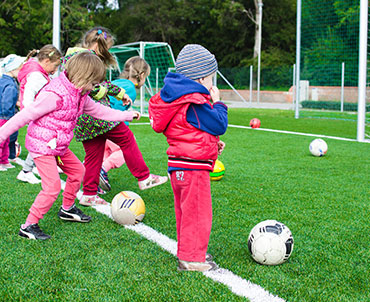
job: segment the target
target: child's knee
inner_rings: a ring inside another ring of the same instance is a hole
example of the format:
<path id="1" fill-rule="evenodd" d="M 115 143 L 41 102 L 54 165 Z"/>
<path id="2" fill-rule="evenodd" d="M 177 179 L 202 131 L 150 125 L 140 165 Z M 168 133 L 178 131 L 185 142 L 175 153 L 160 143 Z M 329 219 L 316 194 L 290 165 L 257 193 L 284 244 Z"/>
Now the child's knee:
<path id="1" fill-rule="evenodd" d="M 43 186 L 43 191 L 48 195 L 49 195 L 51 199 L 57 199 L 58 196 L 61 190 L 61 183 L 59 179 L 53 182 L 49 182 L 48 186 L 45 189 Z"/>

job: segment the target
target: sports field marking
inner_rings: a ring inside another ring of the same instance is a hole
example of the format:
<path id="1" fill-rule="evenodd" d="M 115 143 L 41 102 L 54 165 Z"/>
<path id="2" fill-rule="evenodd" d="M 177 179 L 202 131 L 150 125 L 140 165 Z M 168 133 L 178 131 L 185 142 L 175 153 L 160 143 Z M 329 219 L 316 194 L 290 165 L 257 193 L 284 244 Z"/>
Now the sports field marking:
<path id="1" fill-rule="evenodd" d="M 284 302 L 285 300 L 271 294 L 260 286 L 252 283 L 238 276 L 226 269 L 220 268 L 219 270 L 210 272 L 204 272 L 203 274 L 207 277 L 215 281 L 225 285 L 235 294 L 247 298 L 252 302 Z M 148 226 L 143 223 L 132 226 L 124 226 L 124 227 L 137 233 L 160 246 L 163 249 L 175 256 L 177 253 L 177 241 L 174 240 Z M 110 205 L 99 205 L 92 207 L 98 212 L 107 216 L 113 220 L 113 218 L 111 214 Z M 80 199 L 83 193 L 80 189 L 77 194 L 77 198 Z M 61 180 L 62 188 L 64 191 L 65 187 L 65 181 Z"/>
<path id="2" fill-rule="evenodd" d="M 234 125 L 230 125 L 229 123 L 228 127 L 245 129 L 261 131 L 271 132 L 289 134 L 305 136 L 321 138 L 327 138 L 337 140 L 348 141 L 355 142 L 359 142 L 355 139 L 352 139 L 340 137 L 322 135 L 318 134 L 304 133 L 291 131 L 279 130 L 264 128 L 256 128 L 252 129 L 252 128 L 248 126 Z M 133 123 L 129 125 L 150 125 L 150 123 Z M 370 143 L 370 140 L 365 140 L 364 143 Z"/>
<path id="3" fill-rule="evenodd" d="M 271 132 L 280 133 L 297 135 L 315 137 L 326 138 L 338 140 L 348 141 L 355 142 L 359 142 L 355 139 L 344 138 L 342 137 L 328 136 L 324 135 L 307 133 L 303 133 L 291 131 L 279 130 L 263 128 L 256 128 L 252 129 L 252 128 L 248 126 L 232 125 L 228 125 L 228 127 L 236 128 L 249 129 L 253 130 Z M 370 143 L 370 139 L 369 141 L 365 141 L 365 143 Z"/>

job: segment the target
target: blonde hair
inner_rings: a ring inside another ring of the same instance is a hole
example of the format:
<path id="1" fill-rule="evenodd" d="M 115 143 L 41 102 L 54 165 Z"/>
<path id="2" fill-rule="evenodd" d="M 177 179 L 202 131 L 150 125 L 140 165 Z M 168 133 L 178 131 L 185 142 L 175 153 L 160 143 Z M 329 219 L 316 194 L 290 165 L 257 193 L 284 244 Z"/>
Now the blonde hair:
<path id="1" fill-rule="evenodd" d="M 138 56 L 135 56 L 130 58 L 125 62 L 124 69 L 120 75 L 120 78 L 126 78 L 124 79 L 135 78 L 139 84 L 140 81 L 142 79 L 140 78 L 143 73 L 145 78 L 150 74 L 151 68 L 150 70 L 150 65 L 142 58 Z"/>
<path id="2" fill-rule="evenodd" d="M 94 54 L 88 51 L 84 51 L 73 56 L 66 64 L 65 68 L 68 78 L 77 88 L 81 88 L 91 83 L 96 82 L 100 83 L 100 82 L 104 81 L 106 74 L 106 69 L 104 64 L 100 58 Z"/>
<path id="3" fill-rule="evenodd" d="M 39 50 L 34 49 L 29 52 L 26 58 L 26 62 L 27 61 L 32 57 L 36 56 L 39 61 L 40 62 L 44 60 L 48 59 L 52 62 L 54 62 L 61 59 L 62 55 L 60 51 L 57 48 L 50 44 L 48 44 L 44 46 Z"/>
<path id="4" fill-rule="evenodd" d="M 81 42 L 81 46 L 90 50 L 94 43 L 97 43 L 97 47 L 96 52 L 97 56 L 102 60 L 107 67 L 112 66 L 116 67 L 117 63 L 113 55 L 109 52 L 109 48 L 114 45 L 114 38 L 109 31 L 109 30 L 103 27 L 94 27 L 85 33 L 83 37 Z"/>

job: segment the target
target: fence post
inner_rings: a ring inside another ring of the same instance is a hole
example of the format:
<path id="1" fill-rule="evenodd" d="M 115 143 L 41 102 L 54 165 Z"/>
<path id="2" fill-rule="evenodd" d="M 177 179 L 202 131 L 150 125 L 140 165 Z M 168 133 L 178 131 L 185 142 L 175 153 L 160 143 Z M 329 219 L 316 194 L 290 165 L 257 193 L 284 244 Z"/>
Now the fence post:
<path id="1" fill-rule="evenodd" d="M 293 88 L 292 93 L 293 97 L 292 98 L 292 103 L 294 107 L 295 101 L 295 93 L 296 85 L 295 81 L 296 77 L 296 64 L 293 64 L 293 85 L 292 83 Z"/>
<path id="2" fill-rule="evenodd" d="M 252 101 L 253 85 L 253 65 L 251 65 L 250 68 L 250 82 L 249 86 L 250 94 L 250 104 Z"/>
<path id="3" fill-rule="evenodd" d="M 156 71 L 156 93 L 158 93 L 158 89 L 159 75 L 159 69 L 157 66 Z"/>
<path id="4" fill-rule="evenodd" d="M 342 62 L 342 68 L 341 85 L 341 112 L 343 112 L 344 108 L 344 82 L 345 66 L 345 62 Z"/>

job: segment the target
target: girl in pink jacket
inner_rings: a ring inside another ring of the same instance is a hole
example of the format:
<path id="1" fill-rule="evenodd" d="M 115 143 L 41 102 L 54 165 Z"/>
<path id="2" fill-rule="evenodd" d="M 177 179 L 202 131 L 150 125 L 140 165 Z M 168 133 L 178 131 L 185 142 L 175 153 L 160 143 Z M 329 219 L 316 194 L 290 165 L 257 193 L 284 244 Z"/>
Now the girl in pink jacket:
<path id="1" fill-rule="evenodd" d="M 140 118 L 140 113 L 135 111 L 128 111 L 122 112 L 94 102 L 88 95 L 93 86 L 101 82 L 105 77 L 105 67 L 102 61 L 95 55 L 89 52 L 82 52 L 69 60 L 63 73 L 45 86 L 37 96 L 34 102 L 12 118 L 0 128 L 0 143 L 15 131 L 29 123 L 26 139 L 26 147 L 32 156 L 41 177 L 42 189 L 31 206 L 30 211 L 25 223 L 20 228 L 19 235 L 25 238 L 43 240 L 51 238 L 41 230 L 38 224 L 51 207 L 57 198 L 61 189 L 61 183 L 57 167 L 60 167 L 67 176 L 66 186 L 63 195 L 63 202 L 58 214 L 59 218 L 66 221 L 89 222 L 92 218 L 84 214 L 75 204 L 76 195 L 80 187 L 85 171 L 84 166 L 68 147 L 73 137 L 73 130 L 80 115 L 86 113 L 97 118 L 115 121 L 129 121 Z"/>
<path id="2" fill-rule="evenodd" d="M 43 87 L 52 80 L 48 77 L 57 71 L 60 64 L 62 54 L 61 54 L 57 48 L 50 44 L 44 46 L 39 50 L 34 49 L 27 54 L 26 62 L 18 73 L 18 80 L 20 84 L 19 102 L 21 110 L 34 102 L 36 96 Z M 18 180 L 32 184 L 37 184 L 42 182 L 32 173 L 35 164 L 32 157 L 29 152 L 23 164 L 23 168 L 17 176 Z"/>

